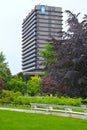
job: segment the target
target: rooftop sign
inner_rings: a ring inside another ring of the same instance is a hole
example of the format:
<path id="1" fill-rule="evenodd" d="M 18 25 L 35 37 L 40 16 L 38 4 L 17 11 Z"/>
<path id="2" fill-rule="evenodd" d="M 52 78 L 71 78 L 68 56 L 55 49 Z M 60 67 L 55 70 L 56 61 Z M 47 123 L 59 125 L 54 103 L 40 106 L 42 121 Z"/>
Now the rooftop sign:
<path id="1" fill-rule="evenodd" d="M 41 10 L 41 14 L 46 14 L 46 6 L 45 5 L 41 5 L 40 8 Z"/>

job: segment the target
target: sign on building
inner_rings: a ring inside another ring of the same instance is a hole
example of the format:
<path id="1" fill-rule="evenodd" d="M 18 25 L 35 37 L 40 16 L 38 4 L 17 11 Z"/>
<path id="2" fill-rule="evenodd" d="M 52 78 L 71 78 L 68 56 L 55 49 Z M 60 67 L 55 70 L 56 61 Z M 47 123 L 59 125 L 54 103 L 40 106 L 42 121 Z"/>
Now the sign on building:
<path id="1" fill-rule="evenodd" d="M 42 5 L 40 6 L 41 10 L 41 14 L 46 14 L 46 6 L 44 5 Z"/>

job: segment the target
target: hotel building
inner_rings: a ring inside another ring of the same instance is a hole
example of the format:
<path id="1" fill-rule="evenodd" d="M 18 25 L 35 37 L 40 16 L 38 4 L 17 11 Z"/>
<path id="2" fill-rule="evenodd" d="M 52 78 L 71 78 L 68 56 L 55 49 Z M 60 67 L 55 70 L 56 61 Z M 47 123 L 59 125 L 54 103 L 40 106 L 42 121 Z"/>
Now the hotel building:
<path id="1" fill-rule="evenodd" d="M 23 73 L 31 74 L 39 74 L 37 75 L 43 74 L 44 65 L 43 64 L 43 59 L 40 55 L 40 50 L 46 49 L 45 48 L 46 43 L 47 45 L 47 39 L 51 40 L 50 39 L 50 36 L 52 36 L 56 39 L 58 39 L 62 37 L 58 37 L 58 32 L 61 31 L 62 31 L 62 9 L 59 7 L 48 6 L 42 5 L 36 5 L 34 9 L 29 13 L 23 21 L 22 26 L 22 69 Z"/>

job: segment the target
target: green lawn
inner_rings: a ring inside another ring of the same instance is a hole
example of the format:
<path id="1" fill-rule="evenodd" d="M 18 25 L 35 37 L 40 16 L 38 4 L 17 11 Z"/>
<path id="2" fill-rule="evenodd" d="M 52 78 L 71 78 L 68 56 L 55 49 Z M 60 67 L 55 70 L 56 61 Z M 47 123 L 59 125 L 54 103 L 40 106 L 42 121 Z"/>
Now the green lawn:
<path id="1" fill-rule="evenodd" d="M 28 113 L 16 112 L 8 111 L 0 110 L 0 130 L 87 130 L 87 120 L 76 119 L 64 117 L 61 117 L 49 115 L 34 114 Z"/>

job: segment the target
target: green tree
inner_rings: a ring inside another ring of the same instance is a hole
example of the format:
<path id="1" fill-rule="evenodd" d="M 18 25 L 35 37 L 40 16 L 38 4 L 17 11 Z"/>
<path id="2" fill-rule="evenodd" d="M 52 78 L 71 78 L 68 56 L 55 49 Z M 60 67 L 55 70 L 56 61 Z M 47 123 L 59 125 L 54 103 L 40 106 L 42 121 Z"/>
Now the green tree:
<path id="1" fill-rule="evenodd" d="M 3 87 L 3 82 L 0 78 L 0 93 L 2 91 Z"/>
<path id="2" fill-rule="evenodd" d="M 7 64 L 5 56 L 2 51 L 1 53 L 0 51 L 0 77 L 3 81 L 5 86 L 6 84 L 10 79 L 11 77 L 11 73 L 10 70 L 8 66 L 8 62 Z"/>
<path id="3" fill-rule="evenodd" d="M 50 43 L 48 43 L 47 45 L 46 43 L 45 50 L 42 50 L 40 53 L 43 58 L 44 58 L 45 62 L 44 61 L 45 67 L 45 69 L 48 73 L 51 68 L 52 71 L 53 66 L 57 63 L 57 59 L 56 52 L 53 48 L 53 45 Z"/>
<path id="4" fill-rule="evenodd" d="M 23 94 L 25 93 L 25 83 L 22 78 L 23 77 L 14 76 L 13 79 L 12 77 L 10 81 L 8 81 L 7 86 L 8 90 L 11 90 L 15 92 L 19 91 L 20 92 Z"/>
<path id="5" fill-rule="evenodd" d="M 27 85 L 27 89 L 28 95 L 29 93 L 32 97 L 33 96 L 37 94 L 40 93 L 41 86 L 40 88 L 40 86 L 41 78 L 37 75 L 34 76 L 33 75 L 29 81 L 28 81 Z"/>

